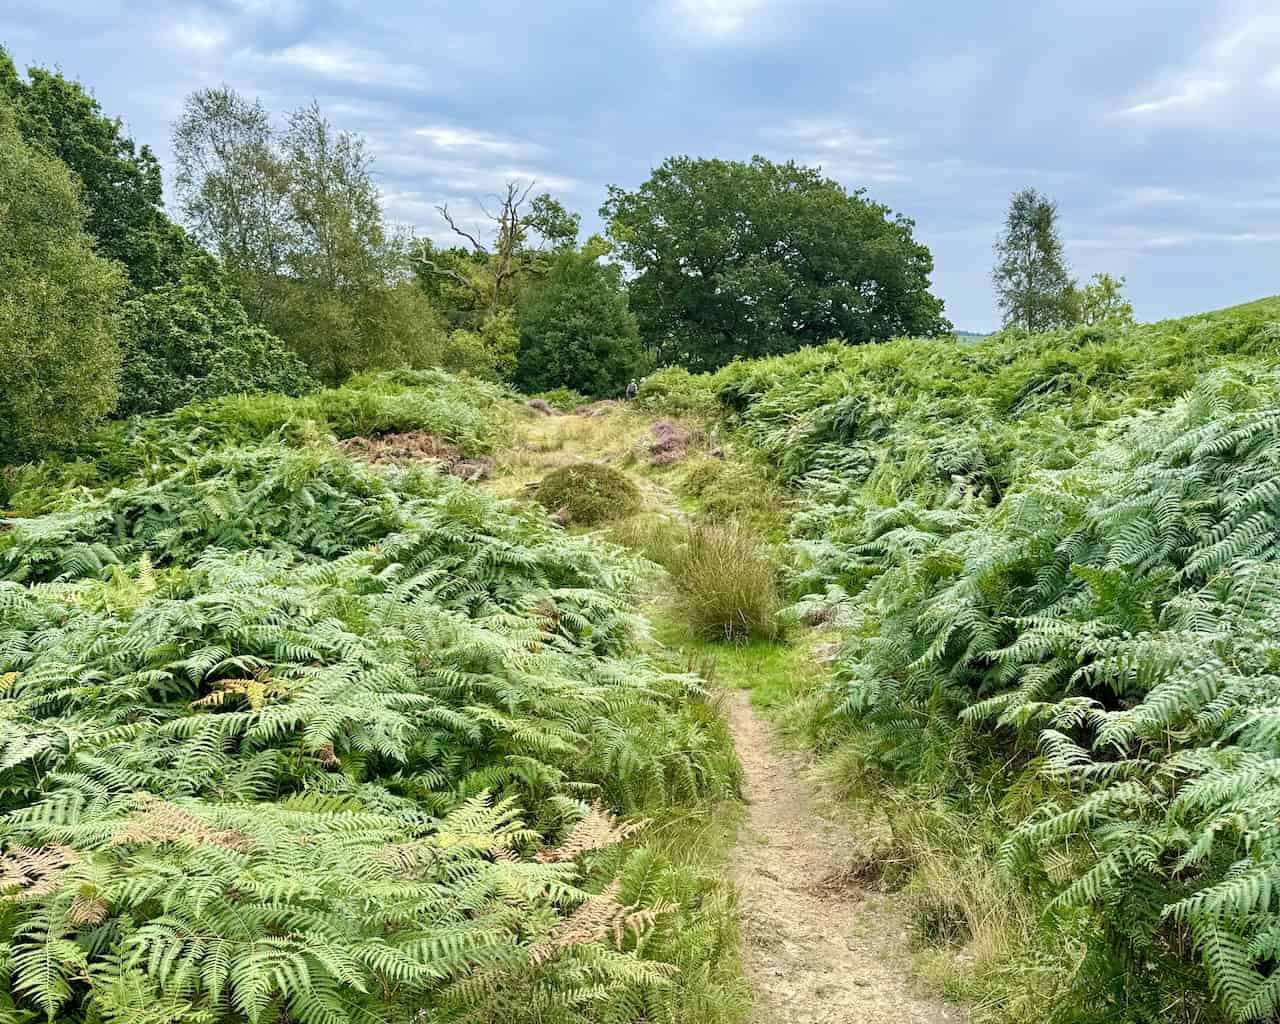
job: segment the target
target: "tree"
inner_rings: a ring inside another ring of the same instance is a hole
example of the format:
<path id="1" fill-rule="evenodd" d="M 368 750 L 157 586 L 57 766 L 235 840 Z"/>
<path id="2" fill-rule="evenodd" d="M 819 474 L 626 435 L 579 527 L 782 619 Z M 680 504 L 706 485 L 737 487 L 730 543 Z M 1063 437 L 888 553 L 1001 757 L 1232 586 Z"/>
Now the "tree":
<path id="1" fill-rule="evenodd" d="M 1077 300 L 1079 320 L 1086 325 L 1104 322 L 1130 324 L 1134 322 L 1133 305 L 1121 294 L 1126 280 L 1122 277 L 1116 278 L 1106 273 L 1096 273 L 1079 293 Z"/>
<path id="2" fill-rule="evenodd" d="M 912 239 L 913 222 L 868 199 L 862 189 L 850 192 L 815 169 L 771 162 L 757 155 L 749 162 L 670 157 L 633 193 L 613 185 L 601 211 L 620 255 L 632 270 L 631 301 L 642 335 L 662 359 L 700 369 L 719 367 L 734 358 L 776 354 L 838 337 L 854 345 L 904 334 L 932 334 L 949 330 L 941 301 L 928 292 L 932 261 L 928 248 Z"/>
<path id="3" fill-rule="evenodd" d="M 119 412 L 125 414 L 166 412 L 185 404 L 222 395 L 263 392 L 302 393 L 313 384 L 302 361 L 268 330 L 251 322 L 239 301 L 227 291 L 225 280 L 212 256 L 189 260 L 182 278 L 177 282 L 134 297 L 124 303 L 122 335 L 124 354 Z"/>
<path id="4" fill-rule="evenodd" d="M 230 270 L 249 309 L 301 355 L 317 378 L 335 385 L 356 371 L 418 364 L 439 340 L 440 323 L 421 298 L 402 288 L 409 278 L 404 242 L 386 228 L 368 153 L 360 136 L 334 129 L 315 102 L 294 112 L 279 137 L 272 129 L 266 109 L 225 87 L 192 93 L 175 128 L 174 141 L 179 169 L 178 188 L 185 214 L 199 238 L 216 250 Z"/>
<path id="5" fill-rule="evenodd" d="M 465 247 L 437 249 L 429 239 L 416 242 L 411 254 L 411 263 L 426 292 L 443 300 L 450 319 L 460 326 L 477 327 L 515 303 L 521 286 L 531 277 L 545 275 L 555 255 L 573 247 L 577 240 L 580 218 L 546 192 L 529 199 L 536 182 L 509 181 L 493 209 L 481 201 L 480 208 L 491 226 L 488 232 L 462 226 L 445 203 L 436 208 L 452 232 L 467 243 Z"/>
<path id="6" fill-rule="evenodd" d="M 1012 198 L 1004 233 L 996 244 L 997 263 L 992 275 L 1005 326 L 1018 326 L 1030 332 L 1048 330 L 1071 323 L 1076 319 L 1074 282 L 1069 273 L 1056 225 L 1058 212 L 1057 204 L 1031 187 L 1016 193 Z"/>
<path id="7" fill-rule="evenodd" d="M 85 226 L 87 211 L 81 200 L 78 183 L 61 161 L 22 140 L 13 108 L 0 97 L 0 409 L 0 462 L 32 456 L 54 446 L 73 442 L 116 406 L 120 355 L 115 338 L 117 305 L 126 279 L 119 265 L 98 255 Z"/>
<path id="8" fill-rule="evenodd" d="M 14 107 L 17 130 L 26 141 L 66 164 L 79 179 L 82 200 L 87 210 L 85 229 L 96 239 L 99 253 L 123 264 L 135 289 L 150 289 L 174 281 L 179 274 L 182 260 L 192 247 L 181 230 L 164 214 L 161 169 L 152 151 L 124 135 L 120 120 L 106 118 L 96 100 L 78 83 L 67 80 L 61 74 L 34 67 L 29 69 L 27 82 L 19 76 L 8 54 L 0 47 L 0 95 L 6 96 Z"/>
<path id="9" fill-rule="evenodd" d="M 520 343 L 514 381 L 526 392 L 548 391 L 558 387 L 567 387 L 592 396 L 620 395 L 630 378 L 639 374 L 646 361 L 634 315 L 630 312 L 619 266 L 599 261 L 608 246 L 595 238 L 579 251 L 565 250 L 556 259 L 547 278 L 520 312 Z"/>
<path id="10" fill-rule="evenodd" d="M 184 217 L 198 240 L 218 255 L 234 280 L 252 318 L 269 321 L 279 310 L 281 291 L 270 286 L 285 270 L 286 260 L 294 242 L 294 228 L 289 208 L 289 174 L 284 161 L 274 148 L 268 114 L 259 101 L 249 102 L 227 86 L 196 91 L 187 97 L 183 113 L 174 126 L 173 140 L 177 169 L 175 185 Z"/>

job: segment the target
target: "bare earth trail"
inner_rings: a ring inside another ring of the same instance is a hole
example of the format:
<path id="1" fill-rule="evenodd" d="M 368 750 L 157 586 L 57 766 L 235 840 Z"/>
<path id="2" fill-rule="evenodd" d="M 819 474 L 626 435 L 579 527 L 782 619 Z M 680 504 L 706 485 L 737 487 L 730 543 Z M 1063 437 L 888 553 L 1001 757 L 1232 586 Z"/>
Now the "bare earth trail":
<path id="1" fill-rule="evenodd" d="M 964 1021 L 964 1011 L 918 993 L 910 978 L 904 954 L 905 926 L 890 897 L 841 884 L 855 841 L 845 827 L 826 818 L 817 810 L 814 791 L 803 777 L 803 767 L 795 756 L 779 751 L 771 729 L 755 712 L 744 690 L 727 691 L 724 707 L 744 771 L 748 813 L 732 855 L 732 868 L 740 896 L 745 966 L 757 1003 L 753 1019 L 764 1024 L 914 1024 Z"/>
<path id="2" fill-rule="evenodd" d="M 850 828 L 823 815 L 817 787 L 807 779 L 802 758 L 781 748 L 771 726 L 751 707 L 748 689 L 730 688 L 722 692 L 723 707 L 743 770 L 747 813 L 732 850 L 730 868 L 739 893 L 744 965 L 755 999 L 752 1024 L 960 1024 L 967 1019 L 964 1010 L 924 994 L 910 976 L 906 927 L 896 896 L 861 889 L 844 881 L 858 843 Z M 537 422 L 536 444 L 526 444 L 516 484 L 570 461 L 617 458 L 643 436 L 643 429 L 621 429 L 602 446 L 599 438 L 609 425 L 572 415 Z M 637 479 L 650 507 L 678 519 L 685 518 L 673 493 L 652 480 Z"/>

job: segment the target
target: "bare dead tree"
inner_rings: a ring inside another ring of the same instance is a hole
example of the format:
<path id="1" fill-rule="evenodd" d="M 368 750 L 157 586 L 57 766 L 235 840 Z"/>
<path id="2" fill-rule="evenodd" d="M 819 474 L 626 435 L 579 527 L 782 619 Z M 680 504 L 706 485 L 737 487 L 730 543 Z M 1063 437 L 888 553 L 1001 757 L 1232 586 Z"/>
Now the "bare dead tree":
<path id="1" fill-rule="evenodd" d="M 505 294 L 525 267 L 521 257 L 526 233 L 522 211 L 535 185 L 533 181 L 523 188 L 518 181 L 509 181 L 504 196 L 493 196 L 500 204 L 493 210 L 480 203 L 482 213 L 496 226 L 492 248 L 483 242 L 478 231 L 469 231 L 459 225 L 445 203 L 436 207 L 453 232 L 468 243 L 475 253 L 485 258 L 494 272 L 494 287 L 489 303 L 489 315 L 497 311 Z M 463 284 L 470 284 L 461 275 L 454 271 L 436 267 L 431 261 L 424 260 L 423 265 L 431 272 L 435 272 Z"/>

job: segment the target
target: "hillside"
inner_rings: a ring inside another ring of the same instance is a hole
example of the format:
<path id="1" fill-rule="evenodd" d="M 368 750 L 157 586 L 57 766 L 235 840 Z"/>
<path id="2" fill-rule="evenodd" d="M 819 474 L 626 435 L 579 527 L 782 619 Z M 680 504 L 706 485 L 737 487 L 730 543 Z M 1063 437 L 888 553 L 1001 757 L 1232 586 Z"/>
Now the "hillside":
<path id="1" fill-rule="evenodd" d="M 1280 488 L 1280 298 L 1177 321 L 993 337 L 962 348 L 945 339 L 811 348 L 702 375 L 667 369 L 647 378 L 637 403 L 594 403 L 566 416 L 495 384 L 432 370 L 372 374 L 302 396 L 229 397 L 111 424 L 56 457 L 4 470 L 0 561 L 0 679 L 4 679 L 5 1015 L 16 1020 L 278 1020 L 745 1021 L 752 990 L 758 1014 L 814 1022 L 831 1013 L 926 1021 L 962 1013 L 917 988 L 909 969 L 983 1021 L 1154 1021 L 1171 1006 L 1187 1021 L 1248 1021 L 1274 1014 L 1278 782 Z M 819 792 L 794 758 L 777 754 L 760 713 L 818 762 Z M 595 463 L 548 498 L 547 479 Z"/>
<path id="2" fill-rule="evenodd" d="M 842 623 L 845 640 L 831 685 L 793 693 L 783 716 L 794 732 L 824 751 L 832 779 L 889 807 L 890 852 L 909 863 L 927 944 L 945 951 L 933 966 L 999 1020 L 1148 1020 L 1176 1005 L 1185 1020 L 1268 1020 L 1280 1004 L 1273 964 L 1279 919 L 1272 893 L 1280 858 L 1274 821 L 1280 683 L 1274 625 L 1280 612 L 1278 469 L 1280 454 L 1280 300 L 1272 298 L 1206 315 L 1127 328 L 1084 328 L 1030 337 L 1007 333 L 959 351 L 949 342 L 905 340 L 853 349 L 830 346 L 724 369 L 710 378 L 665 371 L 645 386 L 653 404 L 715 412 L 791 486 L 791 578 L 806 619 Z"/>
<path id="3" fill-rule="evenodd" d="M 735 978 L 713 964 L 732 953 L 726 900 L 714 882 L 689 868 L 671 825 L 732 796 L 738 770 L 697 678 L 667 671 L 647 654 L 631 606 L 638 578 L 619 550 L 564 534 L 541 511 L 502 501 L 444 472 L 483 474 L 521 409 L 504 388 L 430 372 L 371 376 L 306 397 L 228 399 L 105 430 L 73 457 L 8 471 L 10 517 L 0 538 L 0 681 L 3 685 L 3 1014 L 6 1019 L 388 1021 L 633 1019 L 657 999 L 672 1019 L 689 1019 L 687 1003 L 733 1005 Z M 661 842 L 628 841 L 648 819 Z M 409 448 L 377 469 L 366 460 Z"/>

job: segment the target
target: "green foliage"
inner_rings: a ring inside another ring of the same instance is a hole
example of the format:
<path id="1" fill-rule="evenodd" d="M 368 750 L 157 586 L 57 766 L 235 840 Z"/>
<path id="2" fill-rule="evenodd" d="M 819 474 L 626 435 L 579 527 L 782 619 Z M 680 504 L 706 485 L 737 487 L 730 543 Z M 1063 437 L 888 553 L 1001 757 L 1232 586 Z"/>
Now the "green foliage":
<path id="1" fill-rule="evenodd" d="M 539 398 L 545 401 L 555 409 L 561 412 L 570 413 L 589 402 L 587 396 L 570 388 L 559 387 L 531 394 L 529 398 Z"/>
<path id="2" fill-rule="evenodd" d="M 117 265 L 96 255 L 91 237 L 84 231 L 85 211 L 77 184 L 64 165 L 21 139 L 9 104 L 0 96 L 0 286 L 0 331 L 5 355 L 0 361 L 0 464 L 73 442 L 111 411 L 117 401 L 120 352 L 114 336 L 117 326 L 116 305 L 125 283 Z"/>
<path id="3" fill-rule="evenodd" d="M 509 379 L 516 367 L 519 344 L 519 333 L 512 310 L 503 309 L 485 319 L 478 330 L 459 329 L 450 333 L 443 343 L 443 350 L 449 355 L 440 363 L 447 368 L 455 368 L 497 379 Z"/>
<path id="4" fill-rule="evenodd" d="M 587 248 L 580 252 L 567 250 L 556 259 L 547 277 L 519 312 L 520 341 L 514 380 L 521 389 L 531 393 L 561 387 L 570 388 L 595 398 L 621 396 L 629 380 L 642 374 L 645 367 L 645 355 L 618 265 L 600 262 L 594 250 Z"/>
<path id="5" fill-rule="evenodd" d="M 635 271 L 629 294 L 642 336 L 661 361 L 702 369 L 720 367 L 735 358 L 775 354 L 836 337 L 854 344 L 908 334 L 935 334 L 951 329 L 942 315 L 942 302 L 928 292 L 932 258 L 927 248 L 913 239 L 911 221 L 811 170 L 792 163 L 776 164 L 758 156 L 748 163 L 675 157 L 666 160 L 635 193 L 613 186 L 601 211 L 622 259 Z"/>
<path id="6" fill-rule="evenodd" d="M 1117 278 L 1105 273 L 1096 273 L 1078 294 L 1079 319 L 1081 323 L 1092 324 L 1108 321 L 1117 321 L 1128 324 L 1134 323 L 1133 305 L 1123 297 L 1122 291 L 1125 281 L 1123 277 Z"/>
<path id="7" fill-rule="evenodd" d="M 1012 196 L 1004 233 L 996 244 L 997 264 L 992 274 L 1005 326 L 1017 326 L 1028 331 L 1044 331 L 1070 324 L 1078 319 L 1075 285 L 1069 273 L 1057 227 L 1057 204 L 1031 187 Z"/>
<path id="8" fill-rule="evenodd" d="M 466 245 L 440 249 L 429 239 L 415 240 L 409 248 L 409 263 L 421 288 L 443 312 L 454 329 L 479 330 L 496 316 L 511 313 L 537 279 L 545 276 L 557 257 L 574 249 L 581 219 L 546 192 L 529 199 L 534 184 L 508 180 L 504 193 L 478 202 L 488 226 L 461 226 L 444 203 L 437 208 L 447 226 Z M 493 199 L 498 200 L 496 208 L 491 208 Z"/>
<path id="9" fill-rule="evenodd" d="M 0 480 L 8 485 L 7 505 L 28 515 L 56 508 L 78 508 L 87 499 L 113 486 L 156 483 L 172 476 L 179 463 L 241 446 L 277 442 L 297 447 L 325 445 L 327 437 L 345 438 L 417 431 L 432 434 L 457 447 L 466 456 L 480 455 L 505 442 L 518 407 L 511 393 L 500 386 L 431 370 L 401 371 L 354 377 L 344 388 L 321 390 L 296 398 L 278 394 L 232 396 L 186 406 L 168 415 L 119 422 L 102 429 L 61 458 L 9 470 Z"/>
<path id="10" fill-rule="evenodd" d="M 421 291 L 408 281 L 403 242 L 385 224 L 364 141 L 359 135 L 335 130 L 315 103 L 291 113 L 285 130 L 274 133 L 262 104 L 245 100 L 228 87 L 193 92 L 173 133 L 178 164 L 177 187 L 185 215 L 197 237 L 219 255 L 244 300 L 249 316 L 265 324 L 303 358 L 315 377 L 337 385 L 355 373 L 385 368 L 439 365 L 444 325 Z"/>
<path id="11" fill-rule="evenodd" d="M 191 402 L 224 395 L 273 391 L 294 396 L 308 389 L 312 383 L 304 364 L 274 336 L 261 327 L 250 324 L 241 304 L 226 289 L 216 263 L 207 258 L 190 261 L 181 280 L 133 298 L 124 304 L 124 355 L 119 412 L 123 414 L 166 412 Z"/>
<path id="12" fill-rule="evenodd" d="M 640 507 L 639 490 L 626 474 L 601 463 L 577 463 L 554 470 L 539 482 L 534 492 L 535 499 L 550 511 L 562 514 L 567 523 L 580 526 L 591 526 L 630 515 Z"/>
<path id="13" fill-rule="evenodd" d="M 641 381 L 638 397 L 641 405 L 647 408 L 677 416 L 694 415 L 712 415 L 721 412 L 712 376 L 692 374 L 682 366 L 668 366 L 651 373 Z"/>
<path id="14" fill-rule="evenodd" d="M 97 241 L 99 254 L 123 264 L 135 289 L 148 290 L 173 281 L 191 248 L 183 233 L 164 213 L 160 165 L 148 146 L 139 147 L 123 132 L 121 122 L 105 117 L 97 101 L 79 84 L 46 69 L 31 68 L 25 81 L 18 75 L 8 54 L 0 47 L 0 95 L 6 95 L 16 111 L 19 133 L 30 143 L 66 164 L 79 180 L 87 213 L 85 228 Z"/>
<path id="15" fill-rule="evenodd" d="M 1017 993 L 1033 991 L 1066 1021 L 1157 1020 L 1173 1006 L 1188 1020 L 1265 1020 L 1277 1010 L 1274 939 L 1280 916 L 1269 882 L 1280 868 L 1280 845 L 1273 836 L 1276 693 L 1280 528 L 1274 497 L 1280 434 L 1280 381 L 1275 370 L 1278 304 L 1274 300 L 1186 320 L 1134 327 L 1115 322 L 1031 336 L 1011 332 L 964 348 L 940 341 L 898 341 L 857 351 L 830 346 L 723 370 L 708 381 L 741 435 L 795 482 L 800 510 L 793 518 L 794 585 L 809 597 L 802 613 L 836 607 L 850 634 L 824 701 L 811 705 L 814 736 L 856 751 L 861 775 L 896 780 L 917 802 L 938 801 L 1002 845 L 1001 861 L 1024 898 L 1046 910 L 1037 932 L 1008 955 L 989 1003 L 1052 1016 Z M 927 920 L 972 921 L 943 885 L 921 881 Z M 956 848 L 956 863 L 981 854 Z"/>
<path id="16" fill-rule="evenodd" d="M 664 673 L 634 650 L 632 576 L 610 547 L 560 532 L 544 517 L 428 471 L 376 473 L 320 443 L 303 443 L 311 419 L 342 433 L 447 413 L 460 433 L 488 430 L 485 403 L 513 405 L 500 389 L 427 371 L 358 379 L 339 392 L 226 399 L 115 427 L 101 465 L 115 480 L 0 533 L 0 838 L 0 958 L 6 978 L 0 1005 L 6 1018 L 76 1021 L 463 1021 L 733 1021 L 742 1002 L 720 964 L 734 952 L 728 893 L 658 848 L 648 849 L 613 817 L 685 814 L 731 794 L 737 775 L 719 721 L 694 677 Z M 267 444 L 232 443 L 265 433 Z"/>

